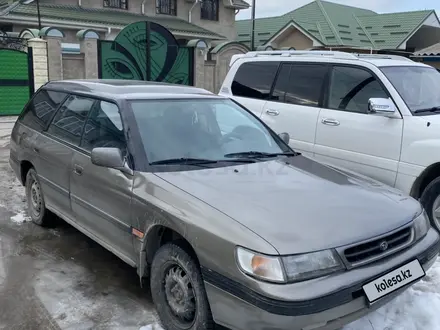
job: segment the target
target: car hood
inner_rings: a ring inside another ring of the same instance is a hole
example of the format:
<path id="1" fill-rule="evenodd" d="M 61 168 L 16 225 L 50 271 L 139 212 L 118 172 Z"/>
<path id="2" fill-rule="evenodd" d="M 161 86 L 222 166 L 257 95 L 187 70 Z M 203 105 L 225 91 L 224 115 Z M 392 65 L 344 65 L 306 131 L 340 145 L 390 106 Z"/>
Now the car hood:
<path id="1" fill-rule="evenodd" d="M 415 200 L 400 193 L 394 189 L 356 174 L 322 164 L 303 156 L 296 156 L 263 162 L 236 166 L 180 172 L 163 172 L 156 175 L 194 196 L 234 219 L 266 240 L 282 255 L 308 252 L 350 244 L 388 232 L 410 222 L 420 211 L 420 204 Z"/>

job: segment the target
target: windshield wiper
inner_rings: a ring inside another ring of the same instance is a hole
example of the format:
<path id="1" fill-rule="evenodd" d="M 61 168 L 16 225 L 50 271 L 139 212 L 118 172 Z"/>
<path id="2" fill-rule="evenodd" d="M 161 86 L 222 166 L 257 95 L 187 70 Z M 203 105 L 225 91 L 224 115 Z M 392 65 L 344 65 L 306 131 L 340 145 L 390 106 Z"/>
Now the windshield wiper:
<path id="1" fill-rule="evenodd" d="M 156 161 L 150 163 L 150 165 L 197 165 L 214 164 L 219 162 L 215 160 L 214 160 L 198 158 L 190 158 L 183 157 L 179 158 L 173 158 Z"/>
<path id="2" fill-rule="evenodd" d="M 428 108 L 418 109 L 413 112 L 416 113 L 430 112 L 435 112 L 440 111 L 440 106 L 437 106 L 435 107 Z"/>
<path id="3" fill-rule="evenodd" d="M 249 163 L 253 163 L 256 161 L 249 159 L 236 159 L 218 160 L 214 160 L 198 158 L 187 158 L 184 157 L 180 158 L 174 158 L 157 161 L 151 162 L 150 165 L 189 165 L 200 166 L 212 164 L 217 164 L 221 162 L 226 162 Z"/>
<path id="4" fill-rule="evenodd" d="M 243 152 L 231 153 L 224 155 L 225 158 L 234 157 L 256 158 L 272 158 L 280 156 L 295 156 L 298 154 L 294 152 L 273 153 L 270 153 L 254 151 L 246 151 L 248 152 Z"/>

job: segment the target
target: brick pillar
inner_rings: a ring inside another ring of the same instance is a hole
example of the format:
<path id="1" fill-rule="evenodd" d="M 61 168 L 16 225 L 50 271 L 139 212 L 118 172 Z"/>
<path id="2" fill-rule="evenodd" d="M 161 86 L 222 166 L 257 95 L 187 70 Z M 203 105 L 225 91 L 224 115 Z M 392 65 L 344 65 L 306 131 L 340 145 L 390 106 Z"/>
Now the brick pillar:
<path id="1" fill-rule="evenodd" d="M 34 87 L 35 91 L 43 85 L 48 81 L 48 67 L 47 46 L 47 42 L 39 38 L 28 39 L 28 47 L 32 48 L 33 60 Z"/>
<path id="2" fill-rule="evenodd" d="M 98 79 L 98 48 L 96 39 L 87 39 L 87 38 L 80 41 L 80 50 L 83 55 L 84 53 L 84 57 L 85 79 Z"/>
<path id="3" fill-rule="evenodd" d="M 195 48 L 193 49 L 194 53 L 194 86 L 200 88 L 205 88 L 205 56 L 204 52 L 199 49 Z"/>
<path id="4" fill-rule="evenodd" d="M 61 41 L 62 43 L 62 37 L 50 37 L 48 36 L 44 38 L 47 42 L 48 66 L 48 76 L 49 80 L 63 80 L 63 70 L 62 51 Z"/>

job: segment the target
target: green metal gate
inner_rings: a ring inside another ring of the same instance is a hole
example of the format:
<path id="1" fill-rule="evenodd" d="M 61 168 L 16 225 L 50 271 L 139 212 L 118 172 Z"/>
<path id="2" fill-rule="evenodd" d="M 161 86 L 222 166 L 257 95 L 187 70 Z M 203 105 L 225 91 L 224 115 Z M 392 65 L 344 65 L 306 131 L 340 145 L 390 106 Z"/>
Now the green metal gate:
<path id="1" fill-rule="evenodd" d="M 145 21 L 141 21 L 129 25 L 123 29 L 113 41 L 98 40 L 98 54 L 99 78 L 104 79 L 123 79 L 165 82 L 188 85 L 193 85 L 193 62 L 194 60 L 192 48 L 180 46 L 170 31 L 164 27 L 156 23 Z"/>
<path id="2" fill-rule="evenodd" d="M 26 40 L 15 38 L 10 38 L 3 35 L 0 38 L 0 116 L 9 115 L 18 115 L 26 104 L 33 92 L 32 51 L 30 47 L 27 53 L 27 44 Z"/>

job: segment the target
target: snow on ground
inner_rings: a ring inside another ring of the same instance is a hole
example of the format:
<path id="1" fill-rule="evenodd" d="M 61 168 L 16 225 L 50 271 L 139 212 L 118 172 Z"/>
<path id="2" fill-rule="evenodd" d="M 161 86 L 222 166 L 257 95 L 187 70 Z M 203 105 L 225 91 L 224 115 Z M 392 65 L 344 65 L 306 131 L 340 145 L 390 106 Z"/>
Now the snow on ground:
<path id="1" fill-rule="evenodd" d="M 393 301 L 378 310 L 347 326 L 342 330 L 436 330 L 440 330 L 440 258 L 436 262 L 433 266 L 427 273 L 426 277 L 399 296 Z"/>
<path id="2" fill-rule="evenodd" d="M 21 224 L 26 222 L 30 222 L 31 220 L 32 219 L 28 216 L 27 216 L 25 211 L 22 211 L 16 214 L 16 215 L 11 217 L 10 219 L 15 223 Z"/>
<path id="3" fill-rule="evenodd" d="M 140 328 L 139 330 L 163 330 L 163 329 L 158 323 L 154 323 L 154 324 L 147 325 Z"/>

